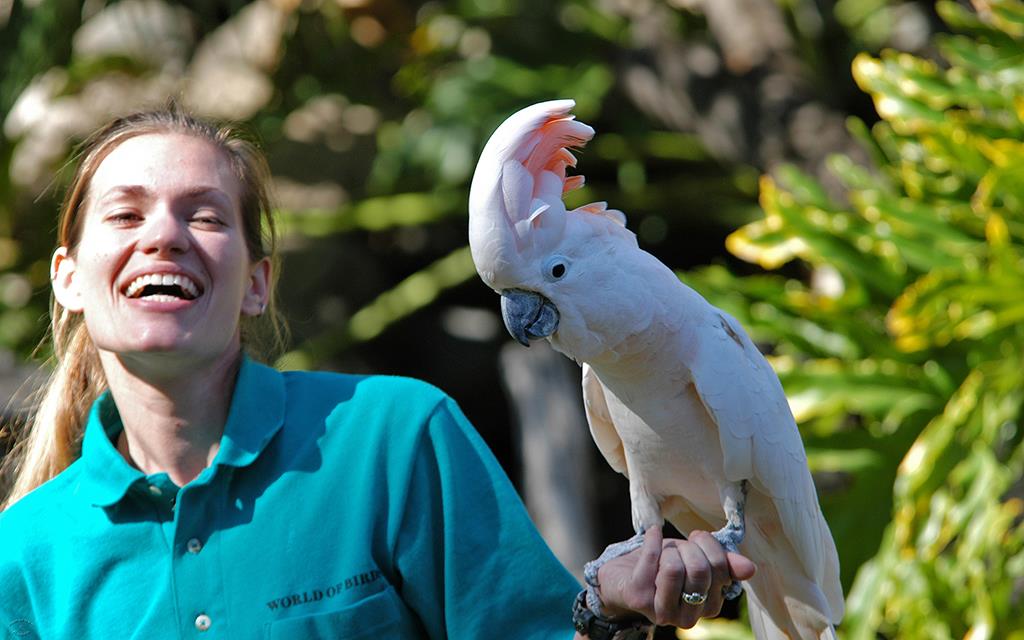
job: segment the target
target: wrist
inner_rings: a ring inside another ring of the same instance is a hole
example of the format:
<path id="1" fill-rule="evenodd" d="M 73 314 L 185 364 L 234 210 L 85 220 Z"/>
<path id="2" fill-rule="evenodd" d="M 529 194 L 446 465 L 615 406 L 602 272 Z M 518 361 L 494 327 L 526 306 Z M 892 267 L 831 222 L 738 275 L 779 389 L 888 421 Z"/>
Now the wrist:
<path id="1" fill-rule="evenodd" d="M 652 627 L 651 623 L 645 618 L 632 615 L 612 616 L 610 611 L 603 607 L 600 614 L 593 612 L 587 605 L 587 590 L 579 593 L 573 605 L 573 623 L 578 634 L 590 640 L 641 640 L 647 638 Z M 623 614 L 632 613 L 623 611 Z"/>
<path id="2" fill-rule="evenodd" d="M 602 597 L 602 604 L 600 614 L 603 618 L 614 621 L 624 620 L 637 617 L 637 614 L 631 610 L 619 607 L 612 604 L 608 604 Z"/>

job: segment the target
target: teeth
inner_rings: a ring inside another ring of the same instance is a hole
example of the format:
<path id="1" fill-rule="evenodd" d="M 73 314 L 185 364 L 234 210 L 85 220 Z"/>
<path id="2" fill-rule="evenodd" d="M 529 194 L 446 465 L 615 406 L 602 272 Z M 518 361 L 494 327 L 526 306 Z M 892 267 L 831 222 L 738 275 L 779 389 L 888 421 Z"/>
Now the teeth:
<path id="1" fill-rule="evenodd" d="M 186 276 L 179 274 L 145 274 L 134 279 L 125 290 L 125 295 L 130 298 L 137 297 L 146 285 L 151 285 L 171 286 L 177 285 L 192 298 L 198 297 L 199 293 L 198 285 Z M 162 297 L 173 297 L 171 296 L 159 296 Z"/>

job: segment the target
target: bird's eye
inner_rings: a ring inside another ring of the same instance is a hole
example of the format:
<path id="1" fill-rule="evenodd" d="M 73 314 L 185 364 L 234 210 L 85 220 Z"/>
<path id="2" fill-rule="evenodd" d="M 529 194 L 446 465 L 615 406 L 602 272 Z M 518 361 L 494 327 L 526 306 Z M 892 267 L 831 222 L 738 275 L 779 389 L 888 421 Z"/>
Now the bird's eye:
<path id="1" fill-rule="evenodd" d="M 569 266 L 569 260 L 563 256 L 554 256 L 545 262 L 544 271 L 544 277 L 548 280 L 553 282 L 563 279 L 568 272 Z"/>

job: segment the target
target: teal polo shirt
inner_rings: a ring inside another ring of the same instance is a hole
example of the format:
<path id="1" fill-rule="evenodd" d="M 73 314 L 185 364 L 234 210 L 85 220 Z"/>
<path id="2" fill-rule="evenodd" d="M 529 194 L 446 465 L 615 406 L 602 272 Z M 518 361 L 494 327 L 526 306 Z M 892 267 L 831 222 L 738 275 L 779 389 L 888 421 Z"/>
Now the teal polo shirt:
<path id="1" fill-rule="evenodd" d="M 572 638 L 570 610 L 578 585 L 553 556 L 533 527 L 515 491 L 483 442 L 453 401 L 431 385 L 405 378 L 280 371 L 243 359 L 219 451 L 211 465 L 185 487 L 176 487 L 163 472 L 147 476 L 126 462 L 111 442 L 123 428 L 111 395 L 105 394 L 94 403 L 84 434 L 81 459 L 0 514 L 0 632 L 8 639 L 179 639 L 456 638 Z"/>

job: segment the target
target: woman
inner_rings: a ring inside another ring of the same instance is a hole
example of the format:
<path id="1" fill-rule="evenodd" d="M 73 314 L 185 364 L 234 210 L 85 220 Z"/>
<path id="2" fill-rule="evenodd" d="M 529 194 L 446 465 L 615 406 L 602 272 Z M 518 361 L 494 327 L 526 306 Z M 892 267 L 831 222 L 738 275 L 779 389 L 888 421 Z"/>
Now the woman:
<path id="1" fill-rule="evenodd" d="M 300 372 L 278 373 L 244 354 L 262 323 L 275 335 L 273 227 L 266 189 L 268 173 L 260 152 L 230 129 L 217 129 L 173 109 L 118 118 L 87 141 L 60 216 L 60 244 L 52 260 L 53 332 L 57 366 L 31 426 L 7 508 L 0 516 L 0 626 L 13 638 L 328 637 L 570 637 L 569 608 L 579 587 L 547 550 L 492 456 L 453 402 L 431 386 L 409 379 Z M 604 615 L 613 620 L 639 616 L 688 627 L 700 616 L 717 614 L 722 586 L 753 573 L 749 560 L 723 551 L 708 535 L 665 541 L 653 530 L 640 550 L 606 564 L 598 574 Z M 683 592 L 708 596 L 702 605 L 681 602 Z M 578 606 L 584 633 L 593 614 Z M 603 618 L 589 632 L 597 638 Z"/>

